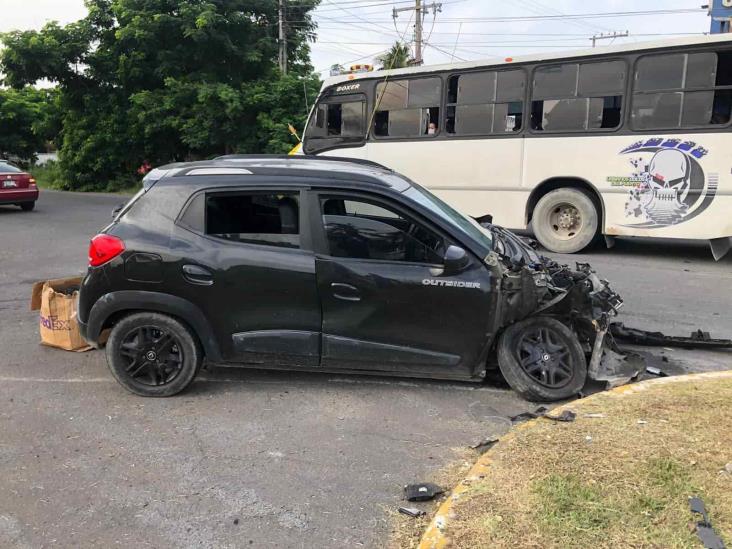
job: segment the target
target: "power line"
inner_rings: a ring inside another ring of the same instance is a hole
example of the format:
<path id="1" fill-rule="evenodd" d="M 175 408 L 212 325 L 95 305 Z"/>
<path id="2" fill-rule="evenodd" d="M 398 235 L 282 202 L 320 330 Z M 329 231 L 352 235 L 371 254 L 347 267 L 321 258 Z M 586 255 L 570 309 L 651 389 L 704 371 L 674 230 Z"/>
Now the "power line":
<path id="1" fill-rule="evenodd" d="M 520 16 L 515 16 L 471 18 L 444 18 L 437 24 L 456 24 L 461 22 L 474 24 L 490 22 L 499 23 L 508 22 L 534 21 L 568 19 L 588 19 L 599 18 L 652 16 L 663 15 L 678 15 L 694 13 L 705 13 L 701 9 L 667 9 L 665 10 L 656 10 L 613 12 L 584 13 L 580 14 L 550 15 Z M 364 22 L 374 25 L 390 23 L 390 20 L 368 20 L 360 18 L 360 22 Z M 339 20 L 333 20 L 339 23 L 345 24 L 358 23 L 359 21 Z M 292 23 L 307 23 L 310 21 L 295 21 Z"/>

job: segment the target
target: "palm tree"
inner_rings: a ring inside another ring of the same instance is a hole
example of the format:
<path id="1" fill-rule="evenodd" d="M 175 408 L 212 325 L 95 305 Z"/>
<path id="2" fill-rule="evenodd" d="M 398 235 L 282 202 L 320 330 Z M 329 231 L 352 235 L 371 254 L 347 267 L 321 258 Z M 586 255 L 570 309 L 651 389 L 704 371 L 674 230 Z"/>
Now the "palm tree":
<path id="1" fill-rule="evenodd" d="M 381 64 L 380 69 L 390 69 L 403 68 L 409 66 L 413 61 L 409 45 L 405 43 L 397 41 L 388 51 L 376 58 L 376 61 Z"/>

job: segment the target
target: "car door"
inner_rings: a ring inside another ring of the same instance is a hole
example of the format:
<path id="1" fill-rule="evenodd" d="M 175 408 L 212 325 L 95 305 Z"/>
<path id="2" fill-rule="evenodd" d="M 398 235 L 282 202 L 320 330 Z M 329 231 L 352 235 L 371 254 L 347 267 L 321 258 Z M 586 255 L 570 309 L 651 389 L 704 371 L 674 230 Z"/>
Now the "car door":
<path id="1" fill-rule="evenodd" d="M 309 226 L 301 230 L 301 212 L 303 208 L 300 189 L 250 186 L 244 189 L 213 189 L 204 191 L 193 197 L 177 224 L 181 227 L 176 238 L 176 249 L 180 251 L 181 259 L 176 267 L 181 294 L 201 308 L 217 334 L 225 361 L 272 366 L 301 367 L 318 367 L 320 360 L 320 340 L 321 316 L 316 284 L 314 255 L 310 245 Z"/>
<path id="2" fill-rule="evenodd" d="M 314 234 L 317 282 L 322 305 L 322 363 L 324 367 L 458 377 L 473 376 L 487 342 L 490 310 L 490 275 L 478 259 L 469 254 L 467 263 L 460 272 L 449 272 L 444 265 L 445 251 L 456 242 L 396 201 L 376 194 L 320 191 L 316 202 L 321 208 Z"/>

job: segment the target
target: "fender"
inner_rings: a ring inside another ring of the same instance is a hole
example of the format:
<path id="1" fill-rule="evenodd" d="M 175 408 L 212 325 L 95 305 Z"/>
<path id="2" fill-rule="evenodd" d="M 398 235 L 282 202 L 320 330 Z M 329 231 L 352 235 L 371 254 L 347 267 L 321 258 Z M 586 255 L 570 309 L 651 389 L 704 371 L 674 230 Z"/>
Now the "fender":
<path id="1" fill-rule="evenodd" d="M 196 305 L 185 299 L 168 294 L 147 291 L 126 290 L 107 293 L 100 297 L 93 306 L 89 314 L 88 321 L 85 326 L 80 326 L 83 336 L 92 344 L 96 346 L 98 342 L 99 336 L 106 321 L 115 313 L 126 310 L 137 310 L 164 313 L 178 317 L 190 326 L 198 337 L 210 362 L 221 362 L 222 358 L 219 346 L 212 329 L 203 313 Z"/>

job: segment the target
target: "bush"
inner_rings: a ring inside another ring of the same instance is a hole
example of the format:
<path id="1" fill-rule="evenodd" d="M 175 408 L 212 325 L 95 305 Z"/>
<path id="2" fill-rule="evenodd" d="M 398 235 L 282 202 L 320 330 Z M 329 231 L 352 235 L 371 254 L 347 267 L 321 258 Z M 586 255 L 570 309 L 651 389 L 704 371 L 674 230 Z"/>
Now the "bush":
<path id="1" fill-rule="evenodd" d="M 61 177 L 61 171 L 57 162 L 53 161 L 48 161 L 42 165 L 32 166 L 30 170 L 33 176 L 36 180 L 38 186 L 42 188 L 55 189 L 63 189 L 63 181 Z"/>
<path id="2" fill-rule="evenodd" d="M 41 165 L 33 166 L 30 171 L 36 180 L 39 187 L 47 189 L 64 190 L 87 191 L 110 192 L 114 193 L 118 192 L 125 193 L 136 192 L 142 186 L 141 177 L 133 176 L 117 176 L 105 182 L 100 182 L 94 185 L 75 185 L 68 180 L 58 162 L 53 161 L 49 161 Z"/>

